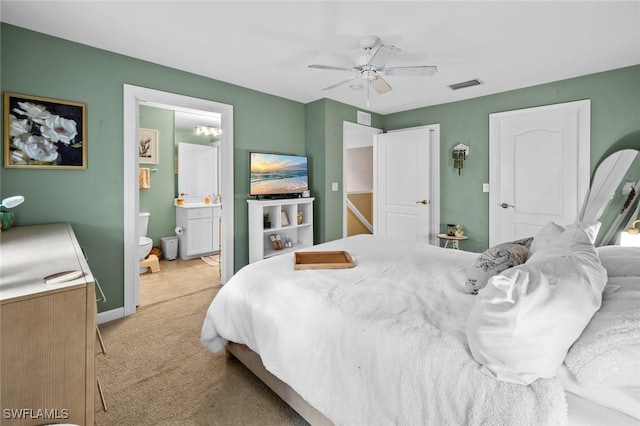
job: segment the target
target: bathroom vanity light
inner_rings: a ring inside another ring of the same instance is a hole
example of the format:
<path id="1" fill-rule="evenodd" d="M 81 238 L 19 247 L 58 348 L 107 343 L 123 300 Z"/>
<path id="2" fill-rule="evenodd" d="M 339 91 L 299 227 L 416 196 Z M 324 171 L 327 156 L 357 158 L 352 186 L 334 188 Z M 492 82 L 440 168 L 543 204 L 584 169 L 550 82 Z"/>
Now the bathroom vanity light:
<path id="1" fill-rule="evenodd" d="M 221 128 L 205 126 L 197 125 L 195 128 L 196 135 L 203 136 L 220 136 L 222 132 Z"/>
<path id="2" fill-rule="evenodd" d="M 635 220 L 632 224 L 630 228 L 625 231 L 621 232 L 620 245 L 623 246 L 640 246 L 640 230 L 637 226 L 640 222 L 640 220 Z"/>

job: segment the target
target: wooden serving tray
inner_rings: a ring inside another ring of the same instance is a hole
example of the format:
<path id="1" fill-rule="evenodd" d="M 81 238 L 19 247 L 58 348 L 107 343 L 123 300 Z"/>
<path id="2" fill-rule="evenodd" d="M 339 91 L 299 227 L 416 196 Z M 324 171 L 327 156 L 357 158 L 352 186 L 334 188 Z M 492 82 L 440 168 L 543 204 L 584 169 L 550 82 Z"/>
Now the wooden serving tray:
<path id="1" fill-rule="evenodd" d="M 345 251 L 318 251 L 314 252 L 311 251 L 307 252 L 294 252 L 294 270 L 309 269 L 336 269 L 351 268 L 355 266 L 353 261 L 349 253 Z"/>

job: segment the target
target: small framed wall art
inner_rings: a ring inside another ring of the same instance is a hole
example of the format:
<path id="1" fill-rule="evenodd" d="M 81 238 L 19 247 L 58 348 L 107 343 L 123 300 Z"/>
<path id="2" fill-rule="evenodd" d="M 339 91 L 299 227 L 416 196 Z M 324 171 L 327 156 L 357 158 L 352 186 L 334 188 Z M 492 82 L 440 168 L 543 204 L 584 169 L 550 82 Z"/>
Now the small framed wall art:
<path id="1" fill-rule="evenodd" d="M 139 130 L 139 163 L 148 164 L 158 164 L 158 130 L 141 128 Z"/>
<path id="2" fill-rule="evenodd" d="M 87 107 L 85 103 L 4 92 L 4 167 L 11 168 L 87 169 L 87 132 L 86 113 Z"/>
<path id="3" fill-rule="evenodd" d="M 290 226 L 291 223 L 290 223 L 288 215 L 286 211 L 282 209 L 281 214 L 281 226 L 283 227 Z"/>

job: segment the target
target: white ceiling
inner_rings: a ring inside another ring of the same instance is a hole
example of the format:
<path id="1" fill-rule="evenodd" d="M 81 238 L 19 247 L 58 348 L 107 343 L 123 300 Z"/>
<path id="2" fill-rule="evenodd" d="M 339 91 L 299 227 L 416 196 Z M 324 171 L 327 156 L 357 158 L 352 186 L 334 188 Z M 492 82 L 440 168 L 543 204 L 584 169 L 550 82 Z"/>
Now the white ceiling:
<path id="1" fill-rule="evenodd" d="M 325 97 L 383 114 L 480 96 L 632 65 L 640 64 L 640 2 L 584 1 L 443 2 L 423 1 L 403 2 L 381 1 L 332 2 L 214 1 L 13 1 L 1 0 L 0 19 L 4 22 L 74 41 L 305 103 Z M 366 108 L 367 90 L 353 91 L 348 84 L 329 91 L 321 89 L 349 77 L 346 72 L 311 69 L 306 65 L 317 63 L 350 67 L 362 52 L 358 45 L 360 37 L 369 34 L 378 35 L 385 44 L 394 44 L 402 50 L 387 66 L 438 65 L 439 72 L 433 77 L 399 76 L 385 77 L 394 90 L 380 96 L 371 89 L 371 106 Z M 484 82 L 481 86 L 453 91 L 446 86 L 476 78 Z"/>

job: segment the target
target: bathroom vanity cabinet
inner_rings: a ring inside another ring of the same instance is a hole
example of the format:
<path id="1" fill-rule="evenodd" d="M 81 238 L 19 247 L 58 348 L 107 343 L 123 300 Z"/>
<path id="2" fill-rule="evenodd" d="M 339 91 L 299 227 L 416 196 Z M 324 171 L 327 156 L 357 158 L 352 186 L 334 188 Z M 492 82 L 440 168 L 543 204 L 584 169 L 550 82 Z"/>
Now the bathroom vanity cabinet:
<path id="1" fill-rule="evenodd" d="M 176 206 L 176 223 L 177 227 L 182 229 L 182 233 L 178 234 L 179 240 L 179 256 L 183 259 L 190 259 L 202 256 L 213 254 L 220 251 L 220 230 L 221 208 L 221 204 L 213 204 L 207 205 L 203 203 Z"/>
<path id="2" fill-rule="evenodd" d="M 96 307 L 94 280 L 83 253 L 69 224 L 54 224 L 14 227 L 0 233 L 0 343 L 0 425 L 37 425 L 53 423 L 71 423 L 81 425 L 93 425 L 95 414 L 94 402 L 96 381 L 95 350 L 96 328 Z M 43 278 L 52 274 L 70 270 L 80 271 L 83 275 L 73 280 L 56 284 L 46 284 Z"/>

